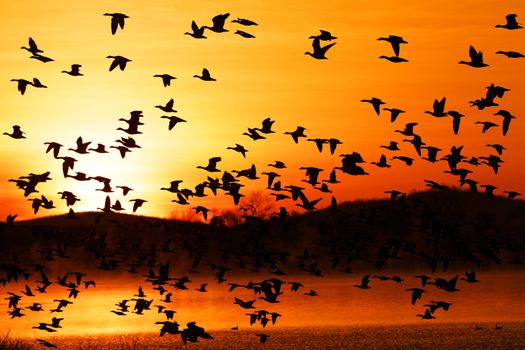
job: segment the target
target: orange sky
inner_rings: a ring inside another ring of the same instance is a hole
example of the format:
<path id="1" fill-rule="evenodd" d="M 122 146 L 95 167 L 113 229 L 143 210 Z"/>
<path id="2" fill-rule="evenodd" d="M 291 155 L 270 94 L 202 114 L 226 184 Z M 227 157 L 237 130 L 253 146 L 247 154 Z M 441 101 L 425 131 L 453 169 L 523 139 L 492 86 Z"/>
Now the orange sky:
<path id="1" fill-rule="evenodd" d="M 211 156 L 221 156 L 220 170 L 245 169 L 256 163 L 259 172 L 270 170 L 265 165 L 279 158 L 289 166 L 281 179 L 284 184 L 299 184 L 305 173 L 296 169 L 301 166 L 322 166 L 325 179 L 333 166 L 340 166 L 339 153 L 360 152 L 367 162 L 376 161 L 383 152 L 379 145 L 405 138 L 393 132 L 408 122 L 418 121 L 417 131 L 426 143 L 447 150 L 453 145 L 465 145 L 464 155 L 489 155 L 488 143 L 501 143 L 508 149 L 503 154 L 504 166 L 496 177 L 488 167 L 478 167 L 471 178 L 498 186 L 497 192 L 514 190 L 525 193 L 523 142 L 525 109 L 521 97 L 525 88 L 523 77 L 525 59 L 510 59 L 494 53 L 498 50 L 523 51 L 525 30 L 510 31 L 493 28 L 509 13 L 518 13 L 518 21 L 525 22 L 525 7 L 521 2 L 465 1 L 406 1 L 394 4 L 390 1 L 315 1 L 287 2 L 219 1 L 179 2 L 167 1 L 141 2 L 135 1 L 46 2 L 34 1 L 5 2 L 0 17 L 0 93 L 1 132 L 11 132 L 11 125 L 20 125 L 27 134 L 26 140 L 15 140 L 0 134 L 0 219 L 13 212 L 24 218 L 33 218 L 30 203 L 9 179 L 50 170 L 53 180 L 37 187 L 41 194 L 54 200 L 57 209 L 38 212 L 38 216 L 63 213 L 68 210 L 56 193 L 68 189 L 82 199 L 74 207 L 75 211 L 92 210 L 102 206 L 106 195 L 94 190 L 101 186 L 94 182 L 80 183 L 62 176 L 61 163 L 45 152 L 44 142 L 55 141 L 65 146 L 61 153 L 79 159 L 74 170 L 112 178 L 112 185 L 126 185 L 134 189 L 126 198 L 115 192 L 111 199 L 121 199 L 124 208 L 131 209 L 130 198 L 148 199 L 140 214 L 166 217 L 181 207 L 170 201 L 177 197 L 160 189 L 176 178 L 184 181 L 182 187 L 192 188 L 209 175 L 195 166 L 204 165 Z M 388 188 L 404 191 L 424 188 L 424 178 L 456 185 L 456 178 L 443 175 L 446 163 L 431 164 L 419 159 L 411 168 L 393 160 L 391 169 L 380 169 L 367 163 L 363 166 L 372 176 L 358 177 L 338 174 L 343 183 L 332 188 L 338 200 L 381 197 Z M 109 155 L 77 155 L 64 149 L 74 147 L 77 137 L 109 146 L 125 134 L 116 130 L 133 109 L 144 111 L 142 134 L 135 138 L 142 148 L 121 159 L 114 148 Z M 334 156 L 317 152 L 314 144 L 303 140 L 297 145 L 284 133 L 299 125 L 306 127 L 308 137 L 338 138 L 344 142 Z M 182 34 L 190 29 L 192 19 L 200 25 L 210 25 L 213 15 L 231 12 L 226 28 L 231 31 L 220 34 L 207 32 L 208 39 L 198 40 Z M 321 29 L 329 30 L 339 39 L 322 62 L 303 54 L 312 48 L 308 37 Z M 459 135 L 453 135 L 450 118 L 435 119 L 423 112 L 431 108 L 434 98 L 448 97 L 446 109 L 465 113 Z M 496 106 L 482 111 L 469 107 L 468 101 L 481 97 L 491 82 L 511 89 Z M 395 64 L 377 58 L 381 55 L 393 55 L 389 44 L 375 39 L 391 34 L 403 36 L 409 43 L 400 50 L 409 63 Z M 497 127 L 482 135 L 477 120 L 489 120 L 501 124 L 501 118 L 492 115 L 501 107 L 517 116 L 505 138 Z M 370 105 L 359 101 L 373 96 L 381 98 L 387 105 L 408 111 L 391 124 L 385 112 L 376 117 Z M 260 122 L 268 116 L 275 120 L 275 134 L 255 143 L 242 134 L 249 127 L 260 127 Z M 172 97 L 179 116 L 187 121 L 168 131 L 164 113 L 153 106 L 166 103 Z M 482 51 L 489 68 L 476 69 L 456 63 L 468 58 L 469 44 Z M 46 56 L 56 60 L 45 64 L 28 58 L 29 53 L 19 47 L 27 44 L 28 37 L 33 37 Z M 124 29 L 113 36 L 105 12 L 122 12 L 130 16 Z M 11 79 L 27 79 L 39 78 L 48 89 L 31 88 L 21 97 Z M 231 204 L 231 198 L 222 196 L 191 200 L 193 206 L 223 207 Z M 132 59 L 125 71 L 108 72 L 109 55 L 121 55 Z M 83 77 L 73 77 L 60 73 L 74 63 L 82 64 Z M 204 82 L 192 77 L 207 66 L 217 82 Z M 249 150 L 247 159 L 225 148 L 239 142 Z M 165 89 L 155 74 L 170 73 L 178 78 Z M 239 16 L 260 23 L 255 27 L 242 27 L 229 21 Z M 265 187 L 266 178 L 253 182 L 245 182 L 244 193 Z M 411 145 L 402 142 L 400 154 L 417 157 Z M 245 39 L 233 34 L 237 28 L 254 34 L 256 39 Z M 320 191 L 307 191 L 308 198 L 320 198 Z M 327 206 L 330 197 L 325 195 L 319 206 Z"/>

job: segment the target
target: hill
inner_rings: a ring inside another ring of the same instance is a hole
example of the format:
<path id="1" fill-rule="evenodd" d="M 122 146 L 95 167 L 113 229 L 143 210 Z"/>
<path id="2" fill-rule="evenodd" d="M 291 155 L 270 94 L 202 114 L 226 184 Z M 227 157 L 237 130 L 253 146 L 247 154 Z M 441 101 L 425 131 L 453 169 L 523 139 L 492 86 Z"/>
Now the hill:
<path id="1" fill-rule="evenodd" d="M 21 271 L 27 271 L 31 265 L 44 263 L 53 269 L 85 269 L 89 271 L 105 270 L 117 273 L 132 272 L 157 266 L 159 262 L 171 262 L 172 271 L 184 274 L 188 271 L 220 266 L 236 274 L 248 274 L 252 271 L 266 270 L 277 275 L 285 273 L 304 273 L 321 276 L 327 273 L 379 270 L 428 269 L 429 271 L 472 268 L 489 268 L 497 264 L 521 267 L 523 253 L 525 249 L 525 202 L 452 190 L 418 192 L 393 200 L 358 201 L 343 203 L 337 207 L 291 216 L 277 215 L 268 220 L 247 216 L 243 224 L 229 227 L 224 225 L 217 219 L 211 224 L 197 223 L 122 214 L 81 213 L 72 218 L 65 216 L 49 217 L 3 225 L 0 234 L 3 253 L 0 263 L 6 273 L 15 266 Z"/>

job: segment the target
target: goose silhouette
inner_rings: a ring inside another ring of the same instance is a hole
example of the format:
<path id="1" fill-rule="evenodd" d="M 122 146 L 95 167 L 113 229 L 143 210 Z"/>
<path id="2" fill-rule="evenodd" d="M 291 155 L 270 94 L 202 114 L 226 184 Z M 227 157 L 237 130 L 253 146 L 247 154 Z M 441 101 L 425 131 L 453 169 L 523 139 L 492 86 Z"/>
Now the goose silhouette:
<path id="1" fill-rule="evenodd" d="M 385 155 L 381 155 L 380 160 L 377 162 L 371 162 L 371 164 L 373 164 L 379 167 L 384 168 L 389 168 L 391 167 L 387 162 L 386 156 Z"/>
<path id="2" fill-rule="evenodd" d="M 208 215 L 209 211 L 211 210 L 203 206 L 198 206 L 193 208 L 196 212 L 196 214 L 202 213 L 203 218 L 206 222 L 208 218 Z"/>
<path id="3" fill-rule="evenodd" d="M 372 288 L 369 286 L 370 280 L 370 274 L 366 274 L 368 275 L 363 276 L 361 282 L 361 284 L 357 285 L 357 284 L 353 286 L 362 289 L 367 289 Z"/>
<path id="4" fill-rule="evenodd" d="M 390 35 L 387 37 L 381 37 L 376 40 L 385 41 L 386 41 L 390 43 L 394 52 L 396 57 L 399 56 L 400 46 L 400 44 L 405 44 L 409 43 L 402 38 L 402 37 L 394 35 Z"/>
<path id="5" fill-rule="evenodd" d="M 123 192 L 123 196 L 125 196 L 131 191 L 133 191 L 133 189 L 127 186 L 116 186 L 116 188 L 120 188 Z"/>
<path id="6" fill-rule="evenodd" d="M 97 153 L 110 153 L 106 150 L 105 145 L 98 143 L 96 148 L 90 148 L 86 150 L 89 151 L 93 151 Z"/>
<path id="7" fill-rule="evenodd" d="M 401 141 L 411 143 L 419 156 L 421 156 L 421 147 L 426 144 L 424 143 L 419 135 L 414 134 L 412 139 L 404 139 Z"/>
<path id="8" fill-rule="evenodd" d="M 446 112 L 448 113 L 446 114 L 450 116 L 453 118 L 453 131 L 455 135 L 457 135 L 459 131 L 461 119 L 464 115 L 456 111 L 452 111 L 454 110 Z"/>
<path id="9" fill-rule="evenodd" d="M 195 21 L 192 21 L 191 27 L 192 31 L 193 32 L 186 32 L 183 34 L 192 36 L 193 38 L 200 39 L 205 39 L 208 37 L 204 36 L 204 31 L 206 28 L 205 26 L 199 27 Z"/>
<path id="10" fill-rule="evenodd" d="M 67 149 L 80 154 L 85 154 L 89 153 L 88 150 L 88 148 L 91 143 L 92 142 L 83 142 L 83 141 L 82 137 L 78 137 L 76 141 L 77 146 L 75 149 L 71 148 Z"/>
<path id="11" fill-rule="evenodd" d="M 73 170 L 75 162 L 77 161 L 76 159 L 68 156 L 64 156 L 66 157 L 57 157 L 57 159 L 62 159 L 63 161 L 62 167 L 64 178 L 68 177 L 68 170 Z"/>
<path id="12" fill-rule="evenodd" d="M 249 38 L 247 39 L 254 38 L 255 38 L 255 36 L 251 34 L 244 31 L 238 30 L 237 30 L 233 33 L 236 34 L 244 38 Z"/>
<path id="13" fill-rule="evenodd" d="M 503 146 L 499 144 L 488 144 L 485 146 L 493 148 L 499 154 L 497 155 L 502 155 L 504 149 L 505 150 L 507 149 Z"/>
<path id="14" fill-rule="evenodd" d="M 331 173 L 330 171 L 329 179 L 327 180 L 323 180 L 323 182 L 334 184 L 341 183 L 337 179 L 336 169 L 332 169 Z"/>
<path id="15" fill-rule="evenodd" d="M 135 140 L 131 137 L 126 138 L 122 137 L 121 138 L 121 139 L 114 141 L 118 143 L 119 143 L 128 148 L 141 148 L 141 146 L 137 145 Z"/>
<path id="16" fill-rule="evenodd" d="M 460 278 L 460 280 L 463 280 L 467 282 L 468 283 L 476 283 L 480 282 L 480 281 L 476 279 L 476 274 L 474 270 L 469 271 L 465 272 L 465 277 Z"/>
<path id="17" fill-rule="evenodd" d="M 39 54 L 44 52 L 38 48 L 38 46 L 34 40 L 30 37 L 29 36 L 28 43 L 28 47 L 26 47 L 22 46 L 21 49 L 24 49 L 31 53 L 33 55 Z"/>
<path id="18" fill-rule="evenodd" d="M 58 347 L 56 345 L 49 342 L 43 339 L 36 339 L 39 344 L 46 347 L 50 348 L 54 348 Z"/>
<path id="19" fill-rule="evenodd" d="M 33 85 L 33 83 L 27 80 L 23 79 L 11 79 L 11 81 L 17 82 L 17 90 L 22 94 L 20 95 L 24 95 L 28 85 Z"/>
<path id="20" fill-rule="evenodd" d="M 124 146 L 121 145 L 117 146 L 110 146 L 110 148 L 113 148 L 118 150 L 122 159 L 124 159 L 126 155 L 126 153 L 131 152 L 131 150 Z"/>
<path id="21" fill-rule="evenodd" d="M 158 108 L 167 113 L 175 113 L 178 111 L 173 109 L 174 103 L 174 99 L 172 98 L 167 102 L 165 106 L 160 105 L 156 105 L 155 108 Z"/>
<path id="22" fill-rule="evenodd" d="M 33 82 L 32 85 L 37 88 L 47 88 L 47 86 L 43 85 L 40 81 L 39 79 L 35 78 L 33 78 Z"/>
<path id="23" fill-rule="evenodd" d="M 304 134 L 304 131 L 307 129 L 301 126 L 297 126 L 296 130 L 292 132 L 287 132 L 283 133 L 286 134 L 291 135 L 295 143 L 298 143 L 300 137 L 304 137 L 304 138 L 308 137 Z"/>
<path id="24" fill-rule="evenodd" d="M 390 151 L 395 151 L 400 150 L 397 142 L 395 141 L 390 141 L 388 145 L 382 145 L 379 147 L 384 148 Z"/>
<path id="25" fill-rule="evenodd" d="M 334 36 L 328 31 L 324 30 L 320 30 L 320 34 L 318 35 L 314 35 L 309 37 L 309 39 L 319 39 L 323 41 L 330 41 L 338 38 Z"/>
<path id="26" fill-rule="evenodd" d="M 463 64 L 476 68 L 481 68 L 489 66 L 489 65 L 483 62 L 483 55 L 481 51 L 477 51 L 473 46 L 470 46 L 469 51 L 470 61 L 459 61 L 459 64 Z"/>
<path id="27" fill-rule="evenodd" d="M 217 169 L 217 163 L 221 161 L 221 157 L 213 157 L 208 160 L 208 165 L 204 167 L 202 166 L 197 166 L 197 168 L 207 170 L 205 171 L 212 172 L 219 172 L 221 171 Z"/>
<path id="28" fill-rule="evenodd" d="M 493 115 L 495 115 L 503 117 L 502 130 L 502 132 L 504 137 L 507 133 L 509 129 L 510 124 L 512 119 L 513 119 L 517 118 L 514 116 L 509 112 L 505 110 L 499 110 L 498 112 Z"/>
<path id="29" fill-rule="evenodd" d="M 64 319 L 63 318 L 59 318 L 53 317 L 52 320 L 52 324 L 50 326 L 54 328 L 62 328 L 62 326 L 60 326 L 60 322 Z"/>
<path id="30" fill-rule="evenodd" d="M 521 193 L 514 191 L 503 191 L 503 193 L 507 194 L 507 199 L 511 199 L 510 200 L 517 198 L 516 197 L 523 195 Z"/>
<path id="31" fill-rule="evenodd" d="M 55 60 L 49 57 L 45 56 L 37 53 L 30 56 L 31 59 L 35 59 L 44 63 L 51 62 Z"/>
<path id="32" fill-rule="evenodd" d="M 286 166 L 284 162 L 280 161 L 276 160 L 278 161 L 274 161 L 274 163 L 270 164 L 267 165 L 273 167 L 277 169 L 282 169 L 286 168 Z"/>
<path id="33" fill-rule="evenodd" d="M 152 77 L 158 77 L 162 79 L 163 85 L 165 87 L 170 86 L 171 84 L 171 80 L 177 79 L 177 78 L 169 74 L 157 74 Z"/>
<path id="34" fill-rule="evenodd" d="M 482 126 L 482 133 L 486 133 L 490 128 L 498 126 L 499 125 L 489 121 L 476 121 L 475 124 L 483 125 Z"/>
<path id="35" fill-rule="evenodd" d="M 433 314 L 437 309 L 441 308 L 445 311 L 448 311 L 450 307 L 452 304 L 447 302 L 441 301 L 432 301 L 428 304 L 424 304 L 424 306 L 429 307 L 431 313 Z"/>
<path id="36" fill-rule="evenodd" d="M 305 52 L 305 55 L 309 55 L 314 58 L 319 60 L 323 59 L 327 59 L 326 54 L 326 53 L 330 48 L 336 44 L 337 43 L 332 43 L 321 47 L 320 43 L 321 39 L 319 37 L 315 37 L 313 40 L 312 44 L 313 52 Z"/>
<path id="37" fill-rule="evenodd" d="M 440 100 L 435 99 L 433 105 L 433 110 L 431 111 L 425 111 L 425 113 L 429 114 L 435 117 L 444 117 L 448 114 L 444 111 L 445 108 L 446 98 L 444 97 Z"/>
<path id="38" fill-rule="evenodd" d="M 109 71 L 113 71 L 115 68 L 119 67 L 119 68 L 122 72 L 126 67 L 128 62 L 131 62 L 131 60 L 125 57 L 117 55 L 118 56 L 111 55 L 106 57 L 107 58 L 109 58 L 113 59 L 113 60 L 109 68 Z"/>
<path id="39" fill-rule="evenodd" d="M 204 81 L 216 81 L 216 79 L 212 77 L 208 69 L 207 68 L 203 68 L 201 76 L 197 75 L 194 75 L 195 78 L 198 78 Z"/>
<path id="40" fill-rule="evenodd" d="M 46 323 L 39 323 L 39 325 L 38 326 L 34 326 L 31 328 L 35 329 L 44 330 L 48 332 L 56 332 L 56 329 L 50 328 L 50 325 Z"/>
<path id="41" fill-rule="evenodd" d="M 393 123 L 394 122 L 395 122 L 398 117 L 401 113 L 405 113 L 405 111 L 400 109 L 394 108 L 388 108 L 386 107 L 382 109 L 388 111 L 389 111 L 391 115 L 390 121 Z"/>
<path id="42" fill-rule="evenodd" d="M 27 138 L 23 135 L 26 133 L 22 131 L 20 126 L 16 125 L 14 125 L 12 126 L 13 130 L 12 133 L 10 133 L 4 132 L 3 134 L 15 139 L 23 139 Z"/>
<path id="43" fill-rule="evenodd" d="M 394 131 L 403 134 L 401 135 L 408 136 L 413 136 L 414 134 L 414 127 L 418 125 L 418 123 L 416 122 L 410 122 L 412 123 L 407 123 L 405 124 L 405 128 L 402 130 L 396 130 Z"/>
<path id="44" fill-rule="evenodd" d="M 508 58 L 525 58 L 525 54 L 524 56 L 522 53 L 514 51 L 504 51 L 500 50 L 496 52 L 496 54 L 500 54 L 505 56 Z"/>
<path id="45" fill-rule="evenodd" d="M 264 134 L 276 133 L 272 130 L 273 123 L 274 125 L 275 120 L 271 120 L 271 118 L 267 117 L 269 118 L 265 118 L 262 122 L 262 128 L 257 128 L 256 130 Z"/>
<path id="46" fill-rule="evenodd" d="M 248 152 L 248 150 L 243 147 L 243 146 L 239 144 L 235 144 L 235 147 L 228 147 L 225 149 L 230 149 L 235 151 L 241 153 L 244 158 L 246 158 L 246 152 Z"/>
<path id="47" fill-rule="evenodd" d="M 202 27 L 204 28 L 212 31 L 218 33 L 227 32 L 228 30 L 224 28 L 225 22 L 227 18 L 228 18 L 230 14 L 228 13 L 224 13 L 226 14 L 219 14 L 212 18 L 212 23 L 213 23 L 212 27 L 206 26 Z"/>
<path id="48" fill-rule="evenodd" d="M 375 112 L 379 117 L 381 109 L 380 107 L 383 103 L 384 104 L 386 103 L 379 98 L 373 97 L 370 99 L 362 99 L 361 102 L 363 102 L 370 103 L 373 107 Z"/>
<path id="49" fill-rule="evenodd" d="M 161 118 L 166 119 L 170 120 L 169 121 L 168 129 L 171 130 L 174 128 L 177 123 L 182 122 L 186 122 L 186 120 L 176 116 L 161 116 Z"/>
<path id="50" fill-rule="evenodd" d="M 501 28 L 510 30 L 514 30 L 523 28 L 517 21 L 517 14 L 509 14 L 505 16 L 506 20 L 506 23 L 503 25 L 499 25 L 501 24 L 496 25 L 495 28 Z"/>
<path id="51" fill-rule="evenodd" d="M 384 59 L 389 61 L 390 62 L 395 63 L 399 63 L 408 62 L 408 60 L 404 58 L 396 56 L 388 56 L 383 55 L 379 56 L 380 59 Z"/>
<path id="52" fill-rule="evenodd" d="M 245 135 L 249 137 L 254 141 L 262 139 L 266 139 L 266 137 L 259 134 L 257 130 L 259 129 L 255 128 L 248 128 L 248 131 L 243 133 L 243 135 Z"/>
<path id="53" fill-rule="evenodd" d="M 179 192 L 179 187 L 178 189 L 179 184 L 183 182 L 182 180 L 175 180 L 170 182 L 170 187 L 168 188 L 161 188 L 161 190 L 165 190 L 172 193 L 176 193 Z"/>
<path id="54" fill-rule="evenodd" d="M 327 143 L 329 141 L 326 139 L 317 138 L 313 139 L 307 139 L 308 142 L 314 142 L 316 145 L 319 152 L 322 152 L 323 146 L 323 144 Z"/>
<path id="55" fill-rule="evenodd" d="M 239 18 L 232 20 L 232 23 L 237 23 L 244 26 L 255 26 L 259 25 L 255 22 L 254 21 L 242 18 Z"/>
<path id="56" fill-rule="evenodd" d="M 72 64 L 71 67 L 70 71 L 62 71 L 62 73 L 65 73 L 71 76 L 83 76 L 82 72 L 81 74 L 80 72 L 80 68 L 83 66 L 79 64 Z"/>
<path id="57" fill-rule="evenodd" d="M 304 295 L 311 296 L 318 296 L 317 292 L 315 290 L 311 290 L 308 292 L 304 293 Z"/>
<path id="58" fill-rule="evenodd" d="M 330 138 L 327 140 L 330 148 L 330 152 L 332 156 L 334 154 L 336 149 L 338 145 L 343 144 L 343 142 L 336 138 Z"/>
<path id="59" fill-rule="evenodd" d="M 200 292 L 207 292 L 206 287 L 207 287 L 207 283 L 204 283 L 199 286 L 201 287 L 194 289 Z"/>
<path id="60" fill-rule="evenodd" d="M 432 163 L 438 162 L 437 161 L 437 156 L 438 152 L 442 151 L 441 149 L 433 146 L 421 146 L 422 149 L 426 149 L 427 151 L 427 155 L 426 157 L 422 157 L 422 159 L 426 160 Z"/>
<path id="61" fill-rule="evenodd" d="M 124 30 L 125 20 L 125 19 L 130 17 L 122 13 L 105 13 L 104 16 L 110 16 L 111 18 L 111 31 L 112 35 L 115 35 L 117 31 L 118 27 L 119 27 Z"/>
<path id="62" fill-rule="evenodd" d="M 423 319 L 435 319 L 435 317 L 431 314 L 430 309 L 426 309 L 424 314 L 418 314 L 415 316 L 421 317 Z"/>

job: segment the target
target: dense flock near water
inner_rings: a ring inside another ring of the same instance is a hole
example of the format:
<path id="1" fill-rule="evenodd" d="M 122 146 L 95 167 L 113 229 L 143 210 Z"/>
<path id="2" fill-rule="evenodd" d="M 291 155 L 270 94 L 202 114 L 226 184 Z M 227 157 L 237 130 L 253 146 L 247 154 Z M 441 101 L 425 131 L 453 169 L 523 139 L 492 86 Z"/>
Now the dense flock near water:
<path id="1" fill-rule="evenodd" d="M 69 336 L 51 337 L 54 343 L 62 349 L 75 350 L 108 349 L 138 349 L 151 350 L 192 348 L 199 349 L 265 349 L 269 350 L 286 349 L 402 349 L 470 349 L 474 350 L 521 349 L 525 348 L 525 323 L 502 323 L 497 331 L 494 323 L 485 323 L 477 324 L 479 330 L 474 323 L 411 324 L 391 326 L 370 326 L 283 328 L 266 331 L 272 340 L 264 345 L 259 343 L 254 335 L 257 330 L 222 330 L 210 331 L 214 337 L 213 341 L 204 341 L 184 346 L 178 337 L 159 337 L 155 334 L 100 335 L 83 337 Z"/>

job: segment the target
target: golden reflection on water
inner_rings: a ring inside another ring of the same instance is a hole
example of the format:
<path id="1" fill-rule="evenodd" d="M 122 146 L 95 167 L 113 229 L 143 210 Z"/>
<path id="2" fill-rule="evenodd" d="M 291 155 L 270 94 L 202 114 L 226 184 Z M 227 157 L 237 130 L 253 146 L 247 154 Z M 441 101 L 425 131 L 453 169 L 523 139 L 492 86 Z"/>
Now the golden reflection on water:
<path id="1" fill-rule="evenodd" d="M 285 281 L 299 280 L 305 285 L 297 292 L 290 292 L 290 285 L 283 286 L 284 294 L 279 297 L 280 303 L 270 304 L 258 299 L 254 305 L 256 310 L 262 309 L 282 314 L 275 326 L 269 324 L 265 330 L 289 327 L 405 324 L 410 323 L 421 324 L 449 322 L 516 322 L 525 320 L 525 274 L 509 273 L 477 273 L 481 283 L 469 284 L 462 281 L 458 283 L 459 292 L 449 293 L 427 286 L 423 299 L 412 306 L 410 302 L 410 294 L 405 288 L 420 287 L 420 282 L 409 275 L 399 275 L 406 280 L 402 284 L 372 279 L 371 289 L 361 290 L 351 286 L 360 282 L 361 275 L 355 274 L 342 277 L 281 277 Z M 77 299 L 61 313 L 52 313 L 48 311 L 56 305 L 51 299 L 67 297 L 66 291 L 53 286 L 48 293 L 34 297 L 23 296 L 20 306 L 24 307 L 33 302 L 42 302 L 45 312 L 22 311 L 27 315 L 20 318 L 8 319 L 6 298 L 8 290 L 17 293 L 23 289 L 23 285 L 9 285 L 1 289 L 0 318 L 0 330 L 10 330 L 15 336 L 45 337 L 49 335 L 45 331 L 30 328 L 41 322 L 50 322 L 52 317 L 63 317 L 62 326 L 54 335 L 86 335 L 110 333 L 127 333 L 158 332 L 161 327 L 154 322 L 167 320 L 165 315 L 157 312 L 155 305 L 164 305 L 168 308 L 176 311 L 174 318 L 181 326 L 192 321 L 207 329 L 228 329 L 235 325 L 241 329 L 262 329 L 260 325 L 249 326 L 249 316 L 244 315 L 250 311 L 233 304 L 234 296 L 246 300 L 254 299 L 253 292 L 242 288 L 228 292 L 228 282 L 246 283 L 249 279 L 232 277 L 230 281 L 219 284 L 208 281 L 208 293 L 195 292 L 204 278 L 190 276 L 192 283 L 188 283 L 189 290 L 168 289 L 173 292 L 172 303 L 162 303 L 158 292 L 146 283 L 136 283 L 128 279 L 116 280 L 98 279 L 96 288 L 81 291 Z M 125 316 L 117 316 L 109 311 L 118 309 L 113 305 L 121 300 L 134 298 L 139 284 L 143 287 L 147 300 L 154 299 L 151 310 L 139 315 L 130 313 Z M 415 315 L 424 312 L 423 304 L 431 300 L 442 300 L 453 303 L 449 311 L 437 310 L 435 320 L 422 320 Z M 312 298 L 303 294 L 312 288 L 320 295 Z M 268 276 L 254 275 L 253 281 L 260 281 Z M 450 278 L 455 274 L 439 274 Z"/>

